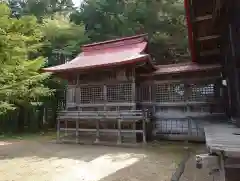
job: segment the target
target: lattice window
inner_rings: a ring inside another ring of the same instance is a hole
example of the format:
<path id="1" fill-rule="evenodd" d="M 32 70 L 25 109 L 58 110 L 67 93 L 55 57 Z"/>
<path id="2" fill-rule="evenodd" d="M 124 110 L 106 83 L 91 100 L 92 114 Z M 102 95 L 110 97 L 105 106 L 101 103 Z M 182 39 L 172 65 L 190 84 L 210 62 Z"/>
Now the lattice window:
<path id="1" fill-rule="evenodd" d="M 107 102 L 131 102 L 132 100 L 132 84 L 128 83 L 130 84 L 123 84 L 111 85 L 107 85 Z"/>
<path id="2" fill-rule="evenodd" d="M 204 84 L 206 85 L 198 84 L 194 84 L 190 85 L 190 91 L 189 100 L 192 101 L 205 101 L 212 100 L 214 97 L 215 92 L 214 89 L 214 84 Z"/>
<path id="3" fill-rule="evenodd" d="M 103 103 L 104 101 L 103 86 L 85 86 L 80 88 L 81 103 L 85 104 L 90 103 L 88 104 L 95 103 Z"/>
<path id="4" fill-rule="evenodd" d="M 157 129 L 159 134 L 176 135 L 187 135 L 190 133 L 193 137 L 193 135 L 202 137 L 204 134 L 203 128 L 202 127 L 197 121 L 186 119 L 162 119 L 164 120 L 159 120 L 157 121 L 155 126 Z"/>
<path id="5" fill-rule="evenodd" d="M 156 102 L 174 102 L 183 101 L 184 99 L 184 85 L 182 84 L 160 84 L 156 86 Z"/>
<path id="6" fill-rule="evenodd" d="M 156 124 L 156 127 L 160 133 L 165 134 L 187 134 L 188 132 L 188 124 L 187 120 L 177 119 L 161 119 L 163 120 L 159 120 Z"/>

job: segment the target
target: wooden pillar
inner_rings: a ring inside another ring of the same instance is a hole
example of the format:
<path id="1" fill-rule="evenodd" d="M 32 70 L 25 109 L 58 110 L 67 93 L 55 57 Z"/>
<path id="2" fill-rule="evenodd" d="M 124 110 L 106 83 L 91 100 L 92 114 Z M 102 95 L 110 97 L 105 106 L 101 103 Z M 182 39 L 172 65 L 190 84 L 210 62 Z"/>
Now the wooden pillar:
<path id="1" fill-rule="evenodd" d="M 190 137 L 192 134 L 192 120 L 189 116 L 188 121 L 188 136 Z"/>
<path id="2" fill-rule="evenodd" d="M 136 110 L 136 103 L 135 105 L 136 101 L 136 89 L 135 74 L 135 70 L 133 67 L 132 72 L 132 104 L 133 102 L 132 110 Z"/>
<path id="3" fill-rule="evenodd" d="M 67 136 L 68 135 L 67 131 L 68 125 L 67 124 L 67 120 L 65 120 L 65 131 L 64 136 Z"/>
<path id="4" fill-rule="evenodd" d="M 149 93 L 149 102 L 152 102 L 152 86 L 150 85 L 148 85 Z"/>
<path id="5" fill-rule="evenodd" d="M 121 134 L 121 121 L 123 120 L 119 119 L 117 120 L 118 124 L 118 137 L 117 144 L 121 144 L 122 143 Z"/>
<path id="6" fill-rule="evenodd" d="M 79 105 L 83 104 L 82 103 L 81 98 L 81 87 L 80 84 L 78 90 L 79 88 L 79 102 L 78 109 L 80 111 L 82 111 L 82 107 L 80 106 Z"/>
<path id="7" fill-rule="evenodd" d="M 132 104 L 133 102 L 132 110 L 136 110 L 136 89 L 135 74 L 135 70 L 133 67 L 132 72 Z M 133 130 L 135 131 L 136 129 L 136 123 L 134 120 L 133 125 Z M 133 135 L 136 142 L 137 142 L 137 136 L 135 132 L 134 133 L 133 131 Z"/>
<path id="8" fill-rule="evenodd" d="M 79 141 L 79 119 L 77 119 L 76 122 L 76 142 L 78 145 Z"/>
<path id="9" fill-rule="evenodd" d="M 220 177 L 221 181 L 225 181 L 226 176 L 225 169 L 224 157 L 221 153 L 220 158 Z"/>
<path id="10" fill-rule="evenodd" d="M 152 114 L 155 114 L 156 112 L 156 103 L 155 105 L 156 101 L 156 95 L 157 91 L 155 90 L 157 90 L 156 86 L 158 85 L 154 84 L 154 82 L 150 82 L 152 83 L 151 87 L 152 93 L 151 95 L 152 101 L 153 108 L 152 106 L 153 110 L 152 108 Z"/>
<path id="11" fill-rule="evenodd" d="M 230 81 L 234 81 L 233 86 L 234 84 L 235 93 L 234 97 L 235 97 L 237 105 L 235 106 L 236 108 L 237 116 L 236 114 L 237 118 L 239 116 L 238 111 L 239 113 L 240 99 L 240 91 L 239 78 L 238 71 L 236 67 L 237 63 L 236 61 L 237 57 L 236 56 L 236 52 L 235 48 L 236 48 L 234 44 L 234 39 L 235 37 L 233 36 L 234 32 L 232 25 L 233 24 L 229 24 L 229 37 L 231 49 L 232 62 L 230 62 L 231 64 L 231 70 L 233 75 L 233 79 Z M 236 124 L 239 125 L 240 125 L 240 123 Z"/>
<path id="12" fill-rule="evenodd" d="M 142 132 L 143 138 L 143 143 L 146 144 L 146 119 L 144 118 L 142 122 L 143 126 L 142 124 L 142 128 L 143 134 Z"/>
<path id="13" fill-rule="evenodd" d="M 108 110 L 107 109 L 106 105 L 107 101 L 107 87 L 104 83 L 103 87 L 103 91 L 104 101 L 104 111 Z"/>
<path id="14" fill-rule="evenodd" d="M 100 120 L 96 120 L 96 138 L 95 143 L 99 143 L 100 133 L 100 129 L 99 131 L 100 127 Z"/>
<path id="15" fill-rule="evenodd" d="M 57 142 L 60 142 L 60 119 L 57 119 Z"/>
<path id="16" fill-rule="evenodd" d="M 137 142 L 137 133 L 135 132 L 136 130 L 136 122 L 134 120 L 132 124 L 133 124 L 133 132 L 132 132 L 134 136 L 135 142 Z"/>
<path id="17" fill-rule="evenodd" d="M 189 83 L 187 82 L 185 82 L 184 85 L 184 101 L 186 104 L 184 108 L 186 109 L 186 112 L 188 116 L 190 113 L 191 112 L 190 107 L 188 103 L 190 101 L 190 97 L 192 94 L 192 89 Z M 190 117 L 187 117 L 188 131 L 188 136 L 187 140 L 184 141 L 188 141 L 188 140 L 192 133 L 192 126 L 191 121 L 192 121 Z"/>

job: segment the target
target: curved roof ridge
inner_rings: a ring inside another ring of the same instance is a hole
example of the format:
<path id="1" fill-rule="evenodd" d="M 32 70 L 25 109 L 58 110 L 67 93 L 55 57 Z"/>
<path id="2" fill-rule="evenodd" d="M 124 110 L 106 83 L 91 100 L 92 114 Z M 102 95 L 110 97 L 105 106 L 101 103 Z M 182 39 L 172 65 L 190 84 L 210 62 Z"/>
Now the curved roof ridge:
<path id="1" fill-rule="evenodd" d="M 84 45 L 81 48 L 83 52 L 87 52 L 92 51 L 105 49 L 118 47 L 123 46 L 129 45 L 136 44 L 143 42 L 147 42 L 147 34 L 139 34 L 141 35 L 137 35 L 128 37 L 120 38 L 112 40 L 103 41 L 101 42 L 95 43 Z"/>

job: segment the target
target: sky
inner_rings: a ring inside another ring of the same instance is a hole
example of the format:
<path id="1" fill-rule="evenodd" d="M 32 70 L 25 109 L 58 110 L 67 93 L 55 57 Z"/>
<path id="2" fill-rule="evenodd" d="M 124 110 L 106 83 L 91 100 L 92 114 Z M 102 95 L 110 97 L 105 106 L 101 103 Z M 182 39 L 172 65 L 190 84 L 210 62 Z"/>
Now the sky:
<path id="1" fill-rule="evenodd" d="M 83 0 L 72 0 L 75 5 L 75 6 L 79 6 Z"/>

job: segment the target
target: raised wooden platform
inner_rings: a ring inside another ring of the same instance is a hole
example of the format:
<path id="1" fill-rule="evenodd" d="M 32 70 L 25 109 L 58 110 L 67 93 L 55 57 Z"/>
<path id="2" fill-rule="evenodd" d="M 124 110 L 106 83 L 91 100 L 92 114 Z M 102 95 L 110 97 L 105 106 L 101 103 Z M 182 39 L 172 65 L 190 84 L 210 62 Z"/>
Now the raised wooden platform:
<path id="1" fill-rule="evenodd" d="M 218 154 L 223 154 L 223 156 L 229 157 L 240 158 L 240 128 L 238 128 L 234 125 L 226 122 L 227 123 L 211 123 L 205 124 L 204 128 L 205 132 L 206 141 L 207 149 L 208 147 L 210 153 L 220 155 Z"/>
<path id="2" fill-rule="evenodd" d="M 58 116 L 57 138 L 58 142 L 67 141 L 78 143 L 85 142 L 97 144 L 103 143 L 107 141 L 110 143 L 115 141 L 115 144 L 119 145 L 127 143 L 137 143 L 139 134 L 143 143 L 146 143 L 146 124 L 148 121 L 148 113 L 144 111 L 134 110 L 128 110 L 124 111 L 59 111 Z M 61 133 L 64 133 L 64 136 L 61 136 Z M 141 127 L 137 129 L 137 125 Z"/>

